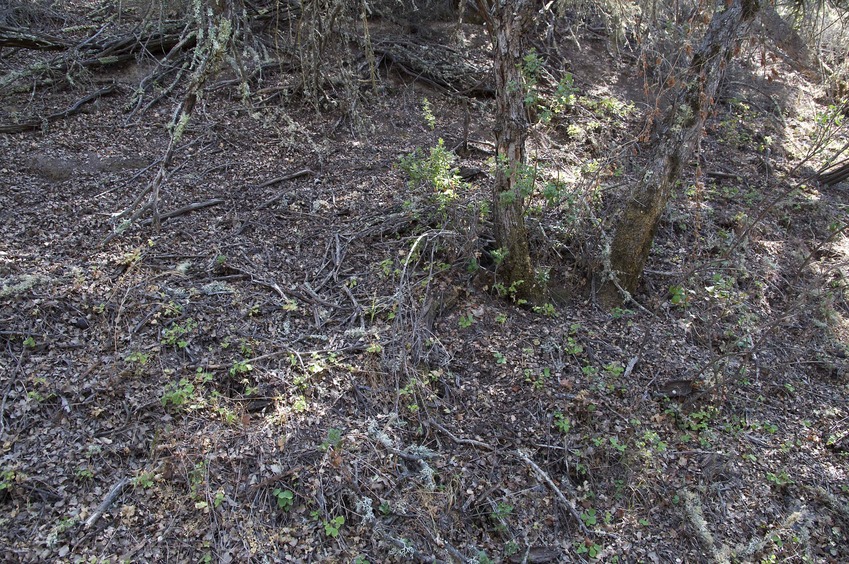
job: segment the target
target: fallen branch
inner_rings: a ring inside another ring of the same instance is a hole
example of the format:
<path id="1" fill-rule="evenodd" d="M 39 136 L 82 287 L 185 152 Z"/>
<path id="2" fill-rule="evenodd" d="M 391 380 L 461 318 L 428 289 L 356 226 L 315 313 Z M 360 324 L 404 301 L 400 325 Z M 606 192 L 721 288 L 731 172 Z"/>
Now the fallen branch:
<path id="1" fill-rule="evenodd" d="M 481 448 L 491 451 L 495 451 L 494 447 L 486 443 L 472 439 L 459 438 L 454 435 L 443 426 L 432 419 L 429 419 L 426 423 L 426 425 L 431 425 L 435 427 L 450 438 L 454 442 L 458 444 L 464 444 Z"/>
<path id="2" fill-rule="evenodd" d="M 414 561 L 429 564 L 441 564 L 444 562 L 437 559 L 433 556 L 422 553 L 416 549 L 412 542 L 406 539 L 399 539 L 392 535 L 381 526 L 375 526 L 374 529 L 383 539 L 396 546 L 398 550 L 410 555 Z"/>
<path id="3" fill-rule="evenodd" d="M 15 124 L 0 125 L 0 133 L 8 133 L 12 134 L 41 129 L 45 123 L 49 123 L 64 118 L 68 117 L 79 112 L 83 105 L 93 101 L 102 96 L 106 96 L 115 92 L 117 88 L 114 83 L 106 87 L 89 94 L 80 99 L 63 111 L 52 114 L 42 118 L 34 118 L 21 123 Z"/>
<path id="4" fill-rule="evenodd" d="M 131 215 L 129 222 L 133 222 L 148 210 L 152 211 L 152 224 L 157 234 L 160 230 L 161 218 L 174 215 L 163 216 L 159 211 L 160 192 L 169 175 L 169 169 L 176 149 L 176 145 L 188 125 L 194 109 L 204 90 L 206 84 L 210 77 L 216 75 L 231 43 L 233 30 L 226 24 L 227 18 L 223 14 L 212 34 L 207 38 L 208 50 L 194 68 L 191 80 L 187 91 L 173 113 L 171 123 L 172 130 L 168 144 L 155 177 L 141 192 L 132 205 L 116 216 L 116 220 Z M 124 231 L 118 230 L 106 238 L 101 245 L 105 245 Z M 149 197 L 147 203 L 140 204 L 145 197 Z M 114 49 L 118 49 L 122 46 L 118 45 Z"/>
<path id="5" fill-rule="evenodd" d="M 224 199 L 214 199 L 203 202 L 199 202 L 190 204 L 166 213 L 160 214 L 160 220 L 164 220 L 186 214 L 204 208 L 214 206 L 223 203 Z M 148 225 L 152 223 L 154 219 L 147 219 L 142 222 L 142 225 Z"/>
<path id="6" fill-rule="evenodd" d="M 130 479 L 125 477 L 116 484 L 112 488 L 101 503 L 90 516 L 86 520 L 84 526 L 87 529 L 92 527 L 98 520 L 114 503 L 122 493 L 130 484 Z"/>
<path id="7" fill-rule="evenodd" d="M 309 169 L 302 169 L 302 170 L 266 181 L 254 187 L 259 189 L 267 187 L 277 183 L 298 178 L 307 175 L 313 175 L 316 173 Z M 285 194 L 283 191 L 259 206 L 259 209 L 267 208 L 281 199 Z"/>
<path id="8" fill-rule="evenodd" d="M 130 118 L 138 112 L 144 98 L 144 92 L 148 92 L 149 85 L 158 83 L 168 74 L 176 69 L 177 77 L 169 86 L 163 89 L 141 109 L 142 114 L 160 100 L 169 95 L 179 83 L 184 71 L 183 65 L 178 64 L 177 57 L 197 42 L 197 32 L 186 33 L 184 29 L 184 36 L 157 64 L 156 68 L 139 83 L 136 106 L 130 114 Z"/>
<path id="9" fill-rule="evenodd" d="M 493 97 L 494 91 L 489 64 L 481 64 L 465 56 L 457 50 L 450 47 L 408 40 L 383 40 L 374 45 L 375 56 L 418 81 L 426 83 L 442 91 L 476 97 Z"/>
<path id="10" fill-rule="evenodd" d="M 769 529 L 760 537 L 754 537 L 744 546 L 738 546 L 731 556 L 733 562 L 744 561 L 754 561 L 754 555 L 760 553 L 783 531 L 792 531 L 798 545 L 808 557 L 801 561 L 811 561 L 810 538 L 810 527 L 814 517 L 804 509 L 790 513 L 779 525 Z"/>
<path id="11" fill-rule="evenodd" d="M 526 463 L 549 487 L 553 491 L 561 506 L 569 512 L 576 522 L 583 533 L 588 536 L 592 535 L 591 531 L 585 525 L 575 507 L 574 502 L 570 502 L 545 471 L 542 469 L 526 455 L 519 450 L 515 450 L 516 455 Z M 578 497 L 570 492 L 573 498 Z"/>
<path id="12" fill-rule="evenodd" d="M 623 380 L 626 381 L 628 380 L 632 372 L 639 360 L 639 354 L 631 358 L 623 374 Z"/>
<path id="13" fill-rule="evenodd" d="M 23 48 L 37 50 L 62 50 L 67 49 L 70 45 L 65 40 L 34 31 L 0 25 L 0 48 L 4 47 Z"/>
<path id="14" fill-rule="evenodd" d="M 803 509 L 791 513 L 779 524 L 760 536 L 753 536 L 745 545 L 739 544 L 733 548 L 716 540 L 708 527 L 699 497 L 691 491 L 684 489 L 679 491 L 685 512 L 704 550 L 710 554 L 714 562 L 722 564 L 741 561 L 752 561 L 752 557 L 760 552 L 783 530 L 792 530 L 798 538 L 799 545 L 810 556 L 810 525 L 813 519 L 810 513 Z"/>
<path id="15" fill-rule="evenodd" d="M 837 184 L 849 178 L 849 161 L 844 161 L 836 165 L 835 165 L 825 171 L 818 173 L 816 180 L 822 184 L 830 186 Z"/>
<path id="16" fill-rule="evenodd" d="M 705 551 L 711 555 L 714 562 L 724 564 L 731 562 L 731 556 L 729 547 L 722 543 L 717 543 L 709 529 L 703 512 L 701 502 L 697 495 L 688 490 L 684 489 L 679 492 L 687 516 L 696 533 L 697 537 L 701 543 Z"/>

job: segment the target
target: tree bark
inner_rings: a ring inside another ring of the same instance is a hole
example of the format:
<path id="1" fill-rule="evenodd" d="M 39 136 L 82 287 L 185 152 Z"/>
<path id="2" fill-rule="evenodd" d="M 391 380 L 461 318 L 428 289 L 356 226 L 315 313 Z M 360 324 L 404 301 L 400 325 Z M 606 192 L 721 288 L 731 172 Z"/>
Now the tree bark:
<path id="1" fill-rule="evenodd" d="M 820 80 L 820 63 L 815 52 L 809 48 L 798 32 L 777 13 L 775 6 L 766 2 L 760 9 L 758 16 L 761 26 L 761 32 L 772 40 L 779 49 L 779 54 L 790 67 L 813 80 Z"/>
<path id="2" fill-rule="evenodd" d="M 609 260 L 599 294 L 602 303 L 608 306 L 619 305 L 635 291 L 645 265 L 662 214 L 669 200 L 672 189 L 681 176 L 682 163 L 694 153 L 701 139 L 705 122 L 713 108 L 715 96 L 728 64 L 736 49 L 738 37 L 759 10 L 758 0 L 718 0 L 716 10 L 700 45 L 694 54 L 687 73 L 674 102 L 654 133 L 654 146 L 648 167 L 626 203 L 610 248 Z"/>
<path id="3" fill-rule="evenodd" d="M 829 186 L 832 186 L 841 182 L 849 178 L 849 160 L 844 159 L 844 160 L 836 165 L 832 165 L 817 175 L 816 180 L 822 184 Z"/>
<path id="4" fill-rule="evenodd" d="M 523 72 L 524 38 L 531 25 L 535 4 L 534 0 L 520 0 L 509 2 L 499 0 L 488 15 L 487 20 L 495 47 L 496 97 L 495 135 L 496 139 L 496 169 L 493 190 L 493 215 L 496 244 L 504 258 L 497 271 L 499 280 L 514 299 L 537 303 L 542 290 L 537 283 L 531 261 L 527 231 L 524 220 L 525 201 L 533 186 L 533 179 L 526 164 L 525 144 L 529 126 L 524 99 L 525 95 Z"/>

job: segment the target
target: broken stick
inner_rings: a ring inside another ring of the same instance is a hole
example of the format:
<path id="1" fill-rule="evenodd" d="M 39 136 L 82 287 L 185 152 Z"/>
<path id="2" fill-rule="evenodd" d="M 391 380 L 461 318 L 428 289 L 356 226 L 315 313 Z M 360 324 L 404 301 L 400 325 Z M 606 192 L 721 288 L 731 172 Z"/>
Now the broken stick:
<path id="1" fill-rule="evenodd" d="M 581 531 L 587 535 L 591 535 L 591 533 L 582 520 L 575 507 L 565 496 L 560 489 L 549 476 L 546 472 L 542 469 L 526 455 L 519 450 L 515 450 L 516 455 L 526 463 L 549 487 L 553 491 L 561 506 L 570 513 L 577 523 Z"/>
<path id="2" fill-rule="evenodd" d="M 91 528 L 98 520 L 113 504 L 130 483 L 130 479 L 125 477 L 118 482 L 109 492 L 102 502 L 86 520 L 84 525 L 86 529 Z"/>

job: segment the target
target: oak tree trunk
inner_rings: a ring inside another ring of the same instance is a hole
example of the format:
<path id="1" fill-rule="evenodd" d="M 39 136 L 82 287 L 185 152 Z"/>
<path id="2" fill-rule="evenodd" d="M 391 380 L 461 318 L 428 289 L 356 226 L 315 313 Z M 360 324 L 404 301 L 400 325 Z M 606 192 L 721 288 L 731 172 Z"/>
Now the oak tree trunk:
<path id="1" fill-rule="evenodd" d="M 610 248 L 608 278 L 603 281 L 599 294 L 602 303 L 609 306 L 621 304 L 626 297 L 620 289 L 630 294 L 634 292 L 641 276 L 662 214 L 670 197 L 672 188 L 681 176 L 682 162 L 689 160 L 695 151 L 702 136 L 704 124 L 714 105 L 714 98 L 727 66 L 735 51 L 738 37 L 759 10 L 758 0 L 719 0 L 716 10 L 700 45 L 694 54 L 687 73 L 674 102 L 655 132 L 651 159 L 639 182 L 626 203 Z"/>

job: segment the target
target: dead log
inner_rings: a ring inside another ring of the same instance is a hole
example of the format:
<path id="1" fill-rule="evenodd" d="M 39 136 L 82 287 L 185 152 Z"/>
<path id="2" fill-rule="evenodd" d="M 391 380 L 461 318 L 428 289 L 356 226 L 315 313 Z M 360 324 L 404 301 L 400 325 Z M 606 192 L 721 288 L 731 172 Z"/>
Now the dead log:
<path id="1" fill-rule="evenodd" d="M 837 184 L 849 178 L 849 160 L 847 160 L 822 172 L 817 175 L 816 180 L 820 183 L 829 186 Z"/>
<path id="2" fill-rule="evenodd" d="M 0 25 L 0 48 L 5 47 L 20 48 L 36 50 L 64 50 L 70 47 L 70 43 L 62 39 L 47 35 L 36 31 L 26 30 L 19 28 L 15 28 L 4 25 Z"/>
<path id="3" fill-rule="evenodd" d="M 495 86 L 492 80 L 492 63 L 486 60 L 476 60 L 457 49 L 436 44 L 418 42 L 404 38 L 391 38 L 376 42 L 374 48 L 375 56 L 384 62 L 392 64 L 399 71 L 448 93 L 491 98 L 495 93 Z"/>

